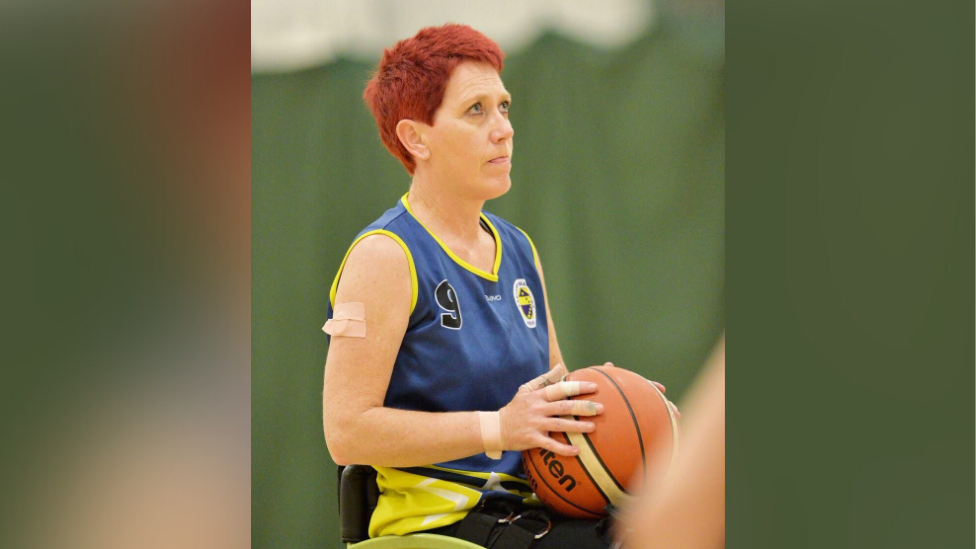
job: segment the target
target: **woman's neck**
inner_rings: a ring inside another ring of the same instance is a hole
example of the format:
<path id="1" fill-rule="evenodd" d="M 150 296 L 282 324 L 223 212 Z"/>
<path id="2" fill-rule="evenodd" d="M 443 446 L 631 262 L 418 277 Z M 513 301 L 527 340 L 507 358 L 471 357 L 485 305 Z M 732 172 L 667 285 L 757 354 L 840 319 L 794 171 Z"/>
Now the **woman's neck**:
<path id="1" fill-rule="evenodd" d="M 439 236 L 449 236 L 470 242 L 476 241 L 480 236 L 480 215 L 484 204 L 483 200 L 468 200 L 456 194 L 440 189 L 415 175 L 409 191 L 409 202 L 413 213 L 422 223 Z"/>

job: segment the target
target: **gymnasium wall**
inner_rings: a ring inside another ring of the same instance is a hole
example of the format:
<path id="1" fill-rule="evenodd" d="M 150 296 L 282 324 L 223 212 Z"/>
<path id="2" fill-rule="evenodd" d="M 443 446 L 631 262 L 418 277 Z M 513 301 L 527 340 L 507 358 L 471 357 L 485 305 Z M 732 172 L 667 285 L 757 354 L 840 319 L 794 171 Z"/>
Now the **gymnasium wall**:
<path id="1" fill-rule="evenodd" d="M 511 191 L 485 207 L 519 226 L 534 238 L 545 268 L 551 311 L 570 370 L 609 361 L 666 384 L 678 404 L 725 323 L 725 192 L 724 21 L 660 17 L 644 37 L 622 49 L 603 51 L 550 34 L 508 59 L 501 77 L 514 97 L 511 116 L 515 135 Z M 322 433 L 321 396 L 327 341 L 321 330 L 331 281 L 353 236 L 387 209 L 409 188 L 408 173 L 380 144 L 374 122 L 360 97 L 375 62 L 338 60 L 327 65 L 298 72 L 252 75 L 252 547 L 277 549 L 339 547 L 335 464 L 330 460 Z"/>

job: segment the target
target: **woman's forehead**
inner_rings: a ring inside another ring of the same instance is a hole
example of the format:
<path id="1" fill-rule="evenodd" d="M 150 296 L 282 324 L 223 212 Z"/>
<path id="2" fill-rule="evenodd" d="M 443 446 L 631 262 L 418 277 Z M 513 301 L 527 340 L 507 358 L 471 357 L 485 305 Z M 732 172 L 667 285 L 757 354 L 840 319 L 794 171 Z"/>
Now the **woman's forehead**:
<path id="1" fill-rule="evenodd" d="M 509 95 L 497 72 L 491 65 L 484 63 L 465 62 L 460 64 L 454 69 L 446 87 L 444 101 L 459 102 L 463 103 L 484 96 L 494 96 Z"/>

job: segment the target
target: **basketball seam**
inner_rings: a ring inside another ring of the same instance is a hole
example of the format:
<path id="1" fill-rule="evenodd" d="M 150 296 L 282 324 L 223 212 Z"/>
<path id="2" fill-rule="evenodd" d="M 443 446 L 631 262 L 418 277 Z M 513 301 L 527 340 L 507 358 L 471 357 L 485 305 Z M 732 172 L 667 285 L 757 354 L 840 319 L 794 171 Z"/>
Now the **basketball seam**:
<path id="1" fill-rule="evenodd" d="M 590 480 L 592 484 L 603 498 L 606 503 L 610 503 L 613 502 L 603 489 L 599 482 L 594 478 L 585 463 L 579 455 L 573 457 Z M 566 443 L 572 445 L 572 442 L 567 433 L 562 433 Z M 613 476 L 608 473 L 608 476 Z"/>
<path id="2" fill-rule="evenodd" d="M 624 494 L 628 493 L 625 487 L 621 485 L 621 484 L 603 460 L 596 448 L 586 433 L 581 433 L 588 446 L 591 448 L 594 456 L 605 471 L 611 480 Z M 577 416 L 574 417 L 578 421 L 581 419 Z"/>
<path id="3" fill-rule="evenodd" d="M 591 515 L 598 517 L 604 516 L 584 508 L 570 501 L 564 497 L 554 488 L 548 483 L 536 464 L 534 457 L 530 452 L 529 461 L 536 473 L 536 475 L 543 484 L 548 488 L 550 493 L 553 494 L 571 506 Z"/>
<path id="4" fill-rule="evenodd" d="M 614 386 L 618 391 L 623 399 L 632 418 L 636 431 L 641 454 L 642 468 L 642 478 L 646 481 L 646 462 L 645 451 L 643 443 L 642 435 L 639 423 L 626 395 L 613 378 L 598 368 L 594 368 L 594 370 L 607 378 Z M 621 485 L 613 474 L 608 468 L 607 471 L 610 476 L 619 487 Z M 602 460 L 594 448 L 594 452 L 602 464 Z"/>

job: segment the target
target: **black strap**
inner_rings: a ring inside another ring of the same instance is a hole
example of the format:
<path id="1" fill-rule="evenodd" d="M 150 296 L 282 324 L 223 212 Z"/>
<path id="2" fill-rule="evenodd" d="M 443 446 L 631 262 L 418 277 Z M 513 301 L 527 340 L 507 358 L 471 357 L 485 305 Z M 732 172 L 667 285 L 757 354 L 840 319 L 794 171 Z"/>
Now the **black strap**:
<path id="1" fill-rule="evenodd" d="M 536 508 L 527 508 L 515 502 L 504 500 L 484 500 L 459 523 L 459 526 L 453 536 L 490 549 L 530 549 L 538 539 L 546 534 L 551 526 L 549 515 L 545 510 Z"/>
<path id="2" fill-rule="evenodd" d="M 454 536 L 460 539 L 485 547 L 489 547 L 500 532 L 502 526 L 509 520 L 516 516 L 520 506 L 519 502 L 497 498 L 489 498 L 481 500 L 475 508 L 471 510 L 459 524 Z"/>
<path id="3" fill-rule="evenodd" d="M 536 540 L 536 534 L 516 523 L 508 523 L 504 528 L 498 537 L 490 547 L 492 549 L 530 549 Z"/>
<path id="4" fill-rule="evenodd" d="M 461 522 L 456 532 L 455 537 L 484 547 L 488 547 L 492 532 L 497 525 L 499 519 L 490 514 L 486 513 L 480 509 L 471 511 Z"/>

